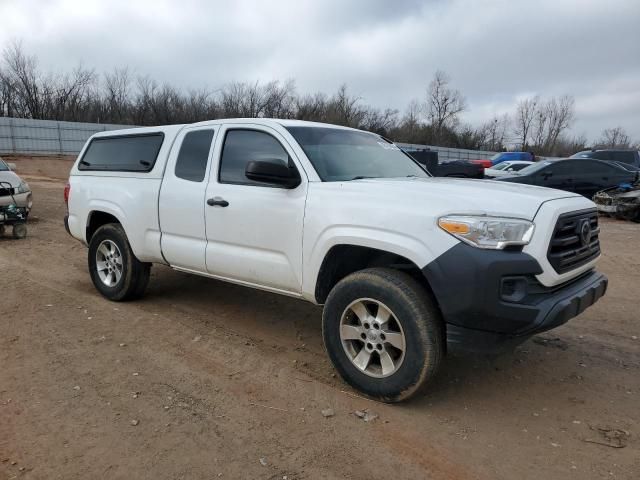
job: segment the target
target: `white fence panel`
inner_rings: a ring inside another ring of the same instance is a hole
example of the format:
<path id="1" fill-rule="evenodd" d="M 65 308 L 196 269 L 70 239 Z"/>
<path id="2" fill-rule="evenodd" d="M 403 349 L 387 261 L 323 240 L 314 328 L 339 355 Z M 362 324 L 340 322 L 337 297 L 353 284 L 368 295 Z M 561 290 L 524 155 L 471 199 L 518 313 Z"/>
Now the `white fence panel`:
<path id="1" fill-rule="evenodd" d="M 77 155 L 89 137 L 95 133 L 102 131 L 126 128 L 133 128 L 129 125 L 100 124 L 60 121 L 24 119 L 20 118 L 0 117 L 0 154 L 71 155 Z"/>
<path id="2" fill-rule="evenodd" d="M 0 154 L 77 155 L 89 137 L 95 133 L 102 131 L 135 127 L 128 125 L 102 124 L 44 120 L 39 120 L 5 117 L 0 117 Z M 439 160 L 444 162 L 458 159 L 469 160 L 490 158 L 496 152 L 479 151 L 432 146 L 400 143 L 399 146 L 408 150 L 421 149 L 427 148 L 438 152 Z"/>

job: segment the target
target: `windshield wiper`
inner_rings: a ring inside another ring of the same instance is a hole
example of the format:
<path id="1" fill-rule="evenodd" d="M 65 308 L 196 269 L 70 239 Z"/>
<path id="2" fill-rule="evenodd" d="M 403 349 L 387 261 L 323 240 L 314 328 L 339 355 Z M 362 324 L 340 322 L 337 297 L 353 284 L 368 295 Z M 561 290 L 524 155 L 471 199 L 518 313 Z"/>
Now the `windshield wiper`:
<path id="1" fill-rule="evenodd" d="M 368 176 L 356 176 L 348 180 L 356 180 L 365 179 L 378 178 L 380 177 Z"/>

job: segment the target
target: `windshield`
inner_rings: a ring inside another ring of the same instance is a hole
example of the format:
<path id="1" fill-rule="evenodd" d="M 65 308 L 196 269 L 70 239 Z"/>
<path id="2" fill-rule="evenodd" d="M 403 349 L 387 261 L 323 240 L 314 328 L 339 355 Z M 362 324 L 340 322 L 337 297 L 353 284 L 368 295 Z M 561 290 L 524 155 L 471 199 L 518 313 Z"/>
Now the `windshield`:
<path id="1" fill-rule="evenodd" d="M 10 170 L 8 166 L 4 161 L 0 159 L 0 171 L 8 171 Z"/>
<path id="2" fill-rule="evenodd" d="M 499 164 L 492 167 L 490 168 L 493 170 L 503 170 L 511 166 L 512 165 L 508 162 L 503 162 Z"/>
<path id="3" fill-rule="evenodd" d="M 596 157 L 595 153 L 597 152 L 589 151 L 582 151 L 584 152 L 579 152 L 575 154 L 568 158 L 594 158 Z"/>
<path id="4" fill-rule="evenodd" d="M 536 172 L 543 169 L 544 168 L 552 163 L 551 161 L 539 161 L 541 162 L 533 163 L 533 164 L 526 167 L 519 171 L 519 174 L 524 175 L 528 175 Z"/>
<path id="5" fill-rule="evenodd" d="M 367 178 L 424 177 L 429 176 L 416 162 L 392 143 L 375 134 L 365 132 L 327 127 L 287 127 L 287 129 L 300 145 L 323 181 L 341 181 Z"/>

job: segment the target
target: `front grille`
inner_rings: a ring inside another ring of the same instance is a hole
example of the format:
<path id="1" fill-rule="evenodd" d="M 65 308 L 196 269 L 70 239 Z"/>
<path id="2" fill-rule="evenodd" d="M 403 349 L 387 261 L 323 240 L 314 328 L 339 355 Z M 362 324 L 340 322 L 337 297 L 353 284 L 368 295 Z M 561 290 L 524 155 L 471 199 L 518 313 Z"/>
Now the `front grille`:
<path id="1" fill-rule="evenodd" d="M 584 265 L 599 255 L 600 251 L 598 218 L 596 210 L 589 209 L 581 211 L 564 214 L 558 218 L 550 244 L 547 256 L 550 263 L 557 273 L 561 274 Z"/>

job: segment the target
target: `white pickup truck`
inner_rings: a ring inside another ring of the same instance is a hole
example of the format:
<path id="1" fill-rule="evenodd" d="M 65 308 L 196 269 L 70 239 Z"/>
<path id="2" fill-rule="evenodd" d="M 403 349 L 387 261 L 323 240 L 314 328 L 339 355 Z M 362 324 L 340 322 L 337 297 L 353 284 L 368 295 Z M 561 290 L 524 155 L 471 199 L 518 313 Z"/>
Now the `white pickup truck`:
<path id="1" fill-rule="evenodd" d="M 489 350 L 516 344 L 539 332 L 561 325 L 597 301 L 606 292 L 607 278 L 593 269 L 600 255 L 598 220 L 594 204 L 580 195 L 544 188 L 490 181 L 434 178 L 395 145 L 375 134 L 331 125 L 278 119 L 235 119 L 99 133 L 90 138 L 73 166 L 65 193 L 69 210 L 64 223 L 70 235 L 88 245 L 88 271 L 98 292 L 116 302 L 142 296 L 148 283 L 151 264 L 160 263 L 179 270 L 304 299 L 324 306 L 322 328 L 326 349 L 337 370 L 348 383 L 369 396 L 389 403 L 409 398 L 434 377 L 449 345 L 476 350 Z"/>

